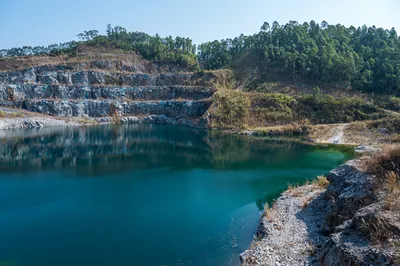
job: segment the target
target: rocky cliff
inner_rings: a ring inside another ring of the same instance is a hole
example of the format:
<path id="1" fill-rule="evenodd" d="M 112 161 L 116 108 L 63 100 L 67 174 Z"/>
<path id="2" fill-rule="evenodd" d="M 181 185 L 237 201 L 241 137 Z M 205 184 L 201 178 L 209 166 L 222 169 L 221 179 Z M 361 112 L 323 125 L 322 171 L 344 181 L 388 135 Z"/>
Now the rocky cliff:
<path id="1" fill-rule="evenodd" d="M 172 123 L 176 120 L 187 119 L 184 123 L 204 127 L 208 125 L 207 111 L 211 105 L 211 98 L 216 90 L 213 85 L 215 76 L 210 73 L 161 73 L 160 69 L 148 62 L 132 63 L 128 64 L 124 61 L 106 60 L 93 60 L 88 62 L 53 64 L 0 72 L 0 100 L 2 105 L 26 110 L 47 115 L 59 117 L 118 117 L 133 116 L 141 118 L 154 115 L 166 117 L 165 122 Z M 142 73 L 146 70 L 150 73 Z"/>

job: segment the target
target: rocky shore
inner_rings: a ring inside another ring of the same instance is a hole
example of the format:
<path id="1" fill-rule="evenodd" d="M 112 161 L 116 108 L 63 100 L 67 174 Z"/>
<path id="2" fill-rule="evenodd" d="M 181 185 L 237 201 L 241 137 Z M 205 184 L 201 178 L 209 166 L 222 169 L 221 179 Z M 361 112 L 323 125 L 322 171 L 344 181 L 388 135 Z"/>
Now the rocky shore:
<path id="1" fill-rule="evenodd" d="M 205 128 L 207 124 L 207 118 L 194 119 L 180 118 L 182 117 L 170 118 L 163 114 L 158 115 L 139 116 L 109 117 L 111 116 L 103 117 L 70 117 L 56 118 L 41 116 L 24 117 L 6 118 L 0 119 L 0 130 L 27 129 L 37 128 L 54 127 L 76 126 L 83 125 L 92 125 L 115 124 L 137 124 L 141 123 L 150 124 L 170 124 L 181 125 L 199 128 Z"/>
<path id="2" fill-rule="evenodd" d="M 57 119 L 42 117 L 22 117 L 20 118 L 6 118 L 0 119 L 0 130 L 24 129 L 35 128 L 52 127 L 56 127 L 71 126 L 78 125 L 80 124 L 73 121 L 69 121 Z"/>
<path id="3" fill-rule="evenodd" d="M 373 176 L 365 173 L 359 169 L 359 161 L 350 161 L 332 170 L 327 176 L 330 183 L 327 190 L 315 183 L 288 190 L 281 195 L 271 208 L 267 208 L 260 221 L 257 237 L 250 249 L 241 254 L 242 265 L 286 265 L 290 266 L 301 265 L 399 265 L 399 249 L 397 245 L 400 235 L 400 225 L 397 212 L 390 211 L 377 207 L 382 203 L 373 191 Z M 389 231 L 387 241 L 377 241 L 373 237 L 380 229 Z"/>

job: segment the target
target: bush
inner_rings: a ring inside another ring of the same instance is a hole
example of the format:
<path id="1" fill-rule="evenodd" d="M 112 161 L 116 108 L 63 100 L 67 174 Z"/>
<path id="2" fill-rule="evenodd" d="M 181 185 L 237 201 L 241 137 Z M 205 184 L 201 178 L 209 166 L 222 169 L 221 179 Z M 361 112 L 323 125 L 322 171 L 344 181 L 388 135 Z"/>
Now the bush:
<path id="1" fill-rule="evenodd" d="M 386 108 L 390 110 L 396 111 L 400 111 L 400 98 L 396 97 L 392 97 L 386 102 L 385 107 Z"/>
<path id="2" fill-rule="evenodd" d="M 376 128 L 376 129 L 380 128 L 384 128 L 388 130 L 388 133 L 399 133 L 400 131 L 400 116 L 390 116 L 392 117 L 388 117 L 374 121 L 370 122 L 368 126 L 371 128 Z"/>
<path id="3" fill-rule="evenodd" d="M 316 179 L 312 182 L 313 184 L 314 185 L 320 188 L 326 189 L 329 185 L 330 183 L 327 179 L 326 177 L 322 176 L 318 176 L 317 179 Z"/>
<path id="4" fill-rule="evenodd" d="M 312 123 L 318 124 L 341 123 L 346 123 L 356 121 L 380 119 L 386 115 L 384 112 L 373 105 L 363 100 L 355 98 L 335 98 L 329 95 L 319 94 L 315 94 L 313 95 L 308 95 L 302 96 L 297 99 L 299 103 L 297 110 L 298 118 L 309 118 Z"/>
<path id="5" fill-rule="evenodd" d="M 267 126 L 271 125 L 275 125 L 286 124 L 294 121 L 293 109 L 297 104 L 296 100 L 292 97 L 284 94 L 276 93 L 251 93 L 251 115 L 253 124 Z"/>
<path id="6" fill-rule="evenodd" d="M 220 89 L 214 94 L 213 101 L 214 108 L 213 109 L 213 123 L 215 123 L 215 126 L 225 128 L 243 128 L 247 126 L 248 120 L 249 118 L 250 100 L 247 94 L 241 91 L 236 90 Z"/>
<path id="7" fill-rule="evenodd" d="M 368 159 L 363 162 L 363 166 L 365 171 L 369 173 L 374 174 L 377 178 L 385 183 L 390 180 L 394 176 L 398 177 L 397 178 L 396 182 L 400 181 L 399 180 L 400 170 L 400 146 L 397 145 L 393 146 L 384 148 L 381 152 L 375 154 Z"/>
<path id="8" fill-rule="evenodd" d="M 289 125 L 266 127 L 257 128 L 253 129 L 256 135 L 261 136 L 298 136 L 305 135 L 309 133 L 309 129 L 307 126 L 294 124 L 289 124 Z"/>

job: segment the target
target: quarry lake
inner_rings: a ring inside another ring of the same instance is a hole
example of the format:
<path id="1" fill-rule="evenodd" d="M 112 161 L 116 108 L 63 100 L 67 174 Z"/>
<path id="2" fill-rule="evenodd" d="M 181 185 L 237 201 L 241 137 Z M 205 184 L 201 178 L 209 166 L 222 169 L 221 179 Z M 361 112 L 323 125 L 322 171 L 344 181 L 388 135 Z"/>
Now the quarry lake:
<path id="1" fill-rule="evenodd" d="M 142 124 L 60 128 L 17 131 L 2 131 L 0 141 L 0 265 L 25 266 L 57 265 L 61 266 L 82 265 L 88 266 L 121 265 L 240 265 L 239 254 L 248 248 L 256 231 L 263 203 L 272 201 L 290 184 L 300 183 L 326 173 L 350 157 L 346 154 L 335 150 L 293 142 L 256 139 L 214 131 L 207 131 L 175 126 Z"/>

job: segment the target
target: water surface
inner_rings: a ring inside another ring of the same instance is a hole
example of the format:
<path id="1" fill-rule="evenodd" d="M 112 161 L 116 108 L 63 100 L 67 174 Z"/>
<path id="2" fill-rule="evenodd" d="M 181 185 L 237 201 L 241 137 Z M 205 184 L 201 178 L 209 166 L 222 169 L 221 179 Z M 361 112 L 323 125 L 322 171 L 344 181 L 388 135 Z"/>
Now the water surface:
<path id="1" fill-rule="evenodd" d="M 279 196 L 289 183 L 299 183 L 325 173 L 348 158 L 344 153 L 305 145 L 299 143 L 268 140 L 256 140 L 218 132 L 163 125 L 132 125 L 124 126 L 83 127 L 2 132 L 0 144 L 0 265 L 32 266 L 55 265 L 63 266 L 80 265 L 91 266 L 116 265 L 239 265 L 239 254 L 248 248 L 254 234 L 263 204 Z"/>

